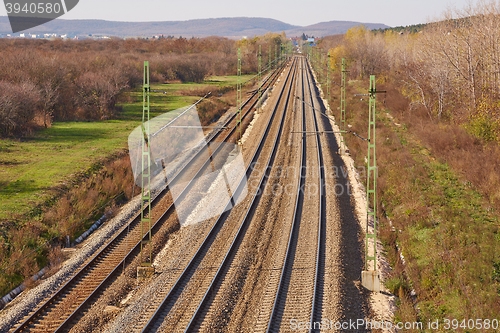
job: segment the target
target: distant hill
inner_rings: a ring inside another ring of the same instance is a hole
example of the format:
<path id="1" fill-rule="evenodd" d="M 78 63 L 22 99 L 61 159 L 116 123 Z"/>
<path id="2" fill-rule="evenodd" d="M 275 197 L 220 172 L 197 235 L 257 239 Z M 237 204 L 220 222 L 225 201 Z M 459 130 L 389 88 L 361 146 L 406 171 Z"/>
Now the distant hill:
<path id="1" fill-rule="evenodd" d="M 355 26 L 364 25 L 367 29 L 371 30 L 376 29 L 386 29 L 391 27 L 384 24 L 376 23 L 364 23 L 349 21 L 331 21 L 327 22 L 323 22 L 308 26 L 304 27 L 297 27 L 286 31 L 287 36 L 298 36 L 304 33 L 307 35 L 317 37 L 322 37 L 331 35 L 342 34 L 351 28 Z"/>
<path id="2" fill-rule="evenodd" d="M 148 22 L 122 22 L 99 20 L 69 20 L 57 19 L 26 31 L 26 33 L 39 34 L 49 33 L 66 34 L 73 36 L 104 35 L 122 37 L 146 37 L 156 35 L 194 37 L 219 36 L 233 38 L 251 37 L 271 32 L 279 33 L 285 32 L 288 37 L 300 36 L 304 34 L 309 36 L 320 37 L 346 32 L 351 27 L 363 24 L 370 29 L 386 29 L 388 25 L 380 24 L 340 21 L 324 22 L 304 27 L 291 25 L 274 19 L 260 18 L 239 17 L 237 18 L 219 18 L 182 21 Z M 0 17 L 0 34 L 10 34 L 12 31 L 9 24 L 8 17 Z"/>

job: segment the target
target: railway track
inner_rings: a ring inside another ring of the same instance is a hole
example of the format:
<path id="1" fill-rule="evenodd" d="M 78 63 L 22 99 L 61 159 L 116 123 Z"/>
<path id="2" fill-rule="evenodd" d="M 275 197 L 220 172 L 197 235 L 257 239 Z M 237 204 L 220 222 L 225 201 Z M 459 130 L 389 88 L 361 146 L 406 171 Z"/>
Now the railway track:
<path id="1" fill-rule="evenodd" d="M 219 216 L 197 252 L 170 290 L 166 293 L 161 302 L 152 304 L 151 310 L 145 313 L 137 325 L 136 329 L 145 332 L 155 332 L 160 330 L 164 327 L 168 327 L 168 331 L 195 331 L 203 321 L 203 317 L 211 303 L 212 297 L 217 291 L 218 286 L 231 264 L 233 258 L 240 245 L 260 199 L 260 193 L 265 185 L 269 176 L 269 172 L 264 172 L 261 176 L 258 184 L 254 189 L 251 201 L 247 206 L 244 216 L 235 232 L 221 230 L 230 212 L 226 212 Z M 285 79 L 285 88 L 281 92 L 275 108 L 259 141 L 258 147 L 248 165 L 246 172 L 248 178 L 252 176 L 253 167 L 257 161 L 264 158 L 261 153 L 270 135 L 272 125 L 277 126 L 278 130 L 271 142 L 271 152 L 263 164 L 265 170 L 270 170 L 275 158 L 282 131 L 283 124 L 288 106 L 292 99 L 292 89 L 295 76 L 293 63 Z M 215 242 L 225 239 L 227 234 L 231 234 L 229 245 L 226 249 L 217 269 L 203 270 L 201 266 L 203 261 L 208 261 L 213 264 L 212 260 L 207 259 L 210 255 L 209 251 Z M 273 124 L 275 117 L 277 124 Z M 193 288 L 191 284 L 197 284 Z M 145 322 L 144 327 L 140 326 Z"/>
<path id="2" fill-rule="evenodd" d="M 313 328 L 315 323 L 318 323 L 322 321 L 322 317 L 324 294 L 326 255 L 326 223 L 327 219 L 326 204 L 326 191 L 325 187 L 326 183 L 325 166 L 323 155 L 323 150 L 319 134 L 320 129 L 318 119 L 317 113 L 320 109 L 317 105 L 317 99 L 313 99 L 313 83 L 311 69 L 308 63 L 307 69 L 308 86 L 310 90 L 310 105 L 314 108 L 311 113 L 313 117 L 313 121 L 314 125 L 313 130 L 317 132 L 315 136 L 315 142 L 317 146 L 318 169 L 320 195 L 319 208 L 319 220 L 318 237 L 317 235 L 318 243 L 316 256 L 315 277 L 311 316 L 310 321 Z M 326 112 L 321 114 L 326 117 Z"/>
<path id="3" fill-rule="evenodd" d="M 291 319 L 312 323 L 321 321 L 325 264 L 325 246 L 326 212 L 325 179 L 322 147 L 319 138 L 320 131 L 316 114 L 312 76 L 305 59 L 297 56 L 286 79 L 277 107 L 284 110 L 280 115 L 276 108 L 268 122 L 258 148 L 248 165 L 254 165 L 270 130 L 273 117 L 277 117 L 279 129 L 271 143 L 271 151 L 262 167 L 266 171 L 262 173 L 250 203 L 248 203 L 235 233 L 231 234 L 231 241 L 220 256 L 220 261 L 215 260 L 216 256 L 210 257 L 209 250 L 217 242 L 217 237 L 223 238 L 222 226 L 228 217 L 227 212 L 221 215 L 194 256 L 176 282 L 169 290 L 161 290 L 165 295 L 161 301 L 153 301 L 148 311 L 142 315 L 134 329 L 143 332 L 171 331 L 182 332 L 209 332 L 213 330 L 209 318 L 214 317 L 223 320 L 214 305 L 225 297 L 222 285 L 233 276 L 229 271 L 238 269 L 234 263 L 261 199 L 275 162 L 280 142 L 285 141 L 282 137 L 287 109 L 291 110 L 297 96 L 299 111 L 293 117 L 300 116 L 296 123 L 298 127 L 293 129 L 301 136 L 300 158 L 297 160 L 299 173 L 296 180 L 294 212 L 291 225 L 288 232 L 288 241 L 283 243 L 286 247 L 281 260 L 276 265 L 268 284 L 274 292 L 266 292 L 266 296 L 262 303 L 267 304 L 270 311 L 261 311 L 260 319 L 253 328 L 253 332 L 266 331 L 270 332 L 287 331 Z M 208 270 L 203 269 L 203 261 L 218 265 Z M 308 188 L 314 188 L 318 192 L 307 197 Z M 251 176 L 248 168 L 247 177 Z"/>
<path id="4" fill-rule="evenodd" d="M 354 283 L 361 266 L 349 264 L 361 257 L 349 252 L 360 248 L 356 238 L 357 222 L 353 216 L 348 193 L 338 196 L 332 192 L 339 180 L 348 187 L 341 175 L 338 179 L 326 179 L 325 157 L 333 165 L 341 165 L 339 159 L 324 151 L 323 147 L 333 147 L 330 123 L 320 102 L 310 66 L 303 57 L 295 57 L 292 67 L 296 69 L 288 74 L 280 98 L 286 102 L 273 111 L 273 116 L 279 128 L 273 136 L 269 127 L 270 120 L 262 128 L 268 151 L 257 163 L 262 170 L 250 200 L 233 209 L 231 215 L 227 213 L 214 223 L 214 227 L 189 264 L 185 266 L 168 266 L 168 270 L 184 268 L 176 281 L 161 291 L 163 300 L 150 305 L 137 322 L 135 330 L 143 332 L 293 332 L 293 322 L 313 332 L 319 331 L 324 319 L 340 322 L 366 317 L 366 300 Z M 287 194 L 275 195 L 271 189 L 276 185 L 291 185 L 294 198 L 286 198 Z M 281 167 L 291 167 L 301 172 L 276 172 Z M 252 165 L 256 162 L 255 155 L 248 163 Z M 290 110 L 281 112 L 286 106 Z"/>
<path id="5" fill-rule="evenodd" d="M 96 254 L 85 263 L 79 271 L 59 288 L 55 294 L 45 301 L 33 312 L 28 315 L 17 325 L 12 328 L 10 332 L 58 332 L 68 330 L 76 319 L 82 315 L 84 309 L 91 304 L 121 270 L 124 264 L 131 261 L 133 257 L 137 255 L 140 245 L 141 238 L 145 236 L 140 234 L 140 212 L 125 227 Z M 212 142 L 218 141 L 222 142 L 229 141 L 235 134 L 236 113 L 231 117 L 222 126 L 232 128 L 228 131 L 218 130 L 208 140 Z M 243 119 L 248 118 L 258 101 L 257 90 L 242 104 Z M 174 209 L 172 203 L 168 209 L 161 213 L 153 227 L 153 233 L 157 232 L 165 221 L 172 213 Z M 184 176 L 188 173 L 201 173 L 210 163 L 210 157 L 202 163 L 202 167 L 194 171 L 187 168 L 178 172 L 173 178 Z M 166 197 L 168 190 L 168 186 L 154 198 L 152 206 L 153 212 L 160 201 Z M 271 86 L 279 76 L 280 68 L 274 74 L 269 76 L 262 88 L 264 90 Z M 191 158 L 193 160 L 204 154 L 200 151 Z M 189 183 L 184 191 L 189 190 Z M 216 150 L 211 154 L 217 154 Z"/>
<path id="6" fill-rule="evenodd" d="M 302 58 L 300 75 L 302 84 L 299 88 L 298 97 L 301 117 L 300 126 L 297 130 L 298 134 L 302 136 L 300 159 L 300 173 L 298 179 L 298 188 L 289 238 L 283 261 L 277 266 L 281 268 L 281 274 L 274 298 L 274 302 L 266 332 L 289 331 L 291 322 L 310 323 L 310 327 L 314 327 L 314 321 L 321 321 L 321 310 L 322 288 L 324 269 L 325 230 L 326 216 L 325 211 L 324 168 L 321 144 L 319 140 L 319 130 L 316 117 L 316 111 L 314 107 L 312 82 L 307 62 Z"/>

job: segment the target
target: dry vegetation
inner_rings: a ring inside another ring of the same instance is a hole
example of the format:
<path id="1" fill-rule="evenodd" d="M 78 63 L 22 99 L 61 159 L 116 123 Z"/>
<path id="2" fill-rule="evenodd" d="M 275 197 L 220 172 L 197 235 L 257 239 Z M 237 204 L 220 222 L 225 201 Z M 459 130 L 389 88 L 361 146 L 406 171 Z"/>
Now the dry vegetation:
<path id="1" fill-rule="evenodd" d="M 312 56 L 321 80 L 325 81 L 326 55 L 329 51 L 334 82 L 340 82 L 339 66 L 342 56 L 349 62 L 348 122 L 360 134 L 367 129 L 367 98 L 353 96 L 367 91 L 369 74 L 377 75 L 377 88 L 388 92 L 384 95 L 378 95 L 377 158 L 379 169 L 378 191 L 380 200 L 381 235 L 395 271 L 386 284 L 401 300 L 397 319 L 405 321 L 451 318 L 463 319 L 498 318 L 500 307 L 500 225 L 497 213 L 500 209 L 500 169 L 500 108 L 500 6 L 493 2 L 480 4 L 458 12 L 448 12 L 442 22 L 430 24 L 419 33 L 371 32 L 361 28 L 354 28 L 344 35 L 324 39 Z M 362 168 L 367 144 L 353 136 L 347 136 L 347 142 L 358 165 Z M 332 84 L 332 105 L 339 105 L 339 87 Z M 416 298 L 410 295 L 411 290 L 416 291 Z"/>
<path id="2" fill-rule="evenodd" d="M 284 41 L 283 35 L 271 35 L 240 42 L 217 37 L 187 39 L 183 38 L 165 38 L 153 40 L 130 39 L 126 40 L 92 41 L 44 41 L 40 40 L 4 39 L 0 40 L 0 137 L 29 135 L 38 126 L 49 126 L 53 121 L 76 120 L 96 120 L 113 118 L 116 111 L 115 105 L 120 92 L 142 83 L 142 60 L 149 59 L 152 70 L 151 77 L 154 82 L 177 80 L 184 82 L 200 82 L 210 75 L 227 75 L 236 73 L 236 48 L 241 47 L 243 51 L 243 73 L 257 72 L 257 43 L 265 50 L 274 45 L 280 46 Z M 263 62 L 268 60 L 268 53 L 263 52 Z"/>
<path id="3" fill-rule="evenodd" d="M 0 132 L 1 136 L 26 135 L 38 125 L 50 126 L 51 121 L 72 120 L 95 120 L 111 118 L 114 114 L 117 96 L 123 91 L 142 82 L 142 60 L 152 57 L 152 65 L 155 70 L 152 75 L 155 80 L 176 79 L 184 81 L 200 81 L 210 72 L 215 74 L 224 73 L 227 69 L 206 66 L 212 57 L 219 59 L 225 64 L 233 42 L 221 39 L 211 39 L 204 41 L 205 45 L 199 40 L 189 41 L 183 39 L 147 41 L 142 40 L 82 41 L 43 41 L 1 40 L 0 86 L 10 89 L 0 89 Z M 207 56 L 202 59 L 198 48 L 207 49 Z M 224 51 L 213 51 L 219 44 Z M 228 49 L 224 44 L 230 45 Z"/>
<path id="4" fill-rule="evenodd" d="M 16 284 L 23 281 L 47 265 L 58 266 L 61 259 L 60 244 L 65 244 L 67 235 L 72 241 L 105 213 L 108 217 L 112 216 L 117 206 L 131 198 L 133 189 L 133 177 L 130 165 L 130 159 L 125 151 L 101 163 L 97 163 L 88 170 L 72 179 L 70 183 L 58 187 L 60 195 L 34 209 L 29 216 L 13 216 L 11 220 L 1 223 L 0 228 L 1 233 L 0 242 L 0 279 L 1 293 L 5 293 Z"/>

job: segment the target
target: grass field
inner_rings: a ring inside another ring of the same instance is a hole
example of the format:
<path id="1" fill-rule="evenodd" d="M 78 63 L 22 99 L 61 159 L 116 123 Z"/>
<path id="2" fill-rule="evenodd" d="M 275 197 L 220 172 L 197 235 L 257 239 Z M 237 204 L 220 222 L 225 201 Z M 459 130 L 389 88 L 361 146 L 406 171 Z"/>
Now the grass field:
<path id="1" fill-rule="evenodd" d="M 89 169 L 97 162 L 116 152 L 127 148 L 127 138 L 131 131 L 140 124 L 142 112 L 142 92 L 140 88 L 123 95 L 121 104 L 122 110 L 114 120 L 94 122 L 55 122 L 52 127 L 38 131 L 33 137 L 21 140 L 0 139 L 0 220 L 12 219 L 30 212 L 32 208 L 48 199 L 54 194 L 52 189 L 70 179 L 76 174 Z M 215 90 L 226 87 L 234 87 L 238 79 L 235 75 L 225 77 L 211 77 L 201 84 L 186 84 L 176 83 L 152 85 L 150 98 L 151 108 L 151 117 L 192 104 L 198 100 L 200 92 Z M 249 75 L 242 78 L 243 83 L 253 76 Z"/>
<path id="2" fill-rule="evenodd" d="M 63 182 L 76 173 L 88 169 L 97 161 L 120 149 L 125 148 L 127 135 L 135 126 L 135 121 L 125 121 L 116 120 L 101 122 L 76 122 L 56 123 L 52 127 L 39 132 L 31 139 L 22 141 L 0 140 L 0 185 L 0 219 L 12 218 L 14 214 L 22 214 L 28 212 L 31 208 L 40 203 L 51 195 L 51 188 Z"/>

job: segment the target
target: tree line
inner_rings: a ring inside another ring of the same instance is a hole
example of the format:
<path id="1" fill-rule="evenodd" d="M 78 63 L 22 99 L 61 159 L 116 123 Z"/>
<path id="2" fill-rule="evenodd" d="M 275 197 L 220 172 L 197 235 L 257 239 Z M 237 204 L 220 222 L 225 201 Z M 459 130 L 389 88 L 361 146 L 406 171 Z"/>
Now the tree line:
<path id="1" fill-rule="evenodd" d="M 86 40 L 81 41 L 4 39 L 0 39 L 0 137 L 30 135 L 38 127 L 48 127 L 54 121 L 77 120 L 97 120 L 108 119 L 116 115 L 117 96 L 125 90 L 142 84 L 142 62 L 149 59 L 152 72 L 151 77 L 152 82 L 162 82 L 176 80 L 184 82 L 200 82 L 210 75 L 227 75 L 236 73 L 237 59 L 236 50 L 241 42 L 219 37 L 197 38 L 186 39 L 169 37 L 158 39 L 131 39 L 123 40 L 115 39 L 102 41 Z M 256 42 L 262 43 L 264 51 L 270 44 L 281 44 L 283 36 L 271 35 L 252 39 L 252 42 L 244 43 L 245 57 L 242 72 L 257 72 L 257 63 L 250 55 L 257 57 Z M 267 53 L 263 53 L 263 59 L 267 60 Z"/>
<path id="2" fill-rule="evenodd" d="M 421 110 L 431 119 L 436 121 L 445 120 L 467 125 L 469 130 L 484 140 L 498 140 L 500 132 L 500 37 L 500 4 L 493 2 L 482 2 L 475 6 L 471 5 L 461 10 L 448 10 L 441 21 L 425 25 L 418 33 L 390 30 L 384 32 L 370 31 L 362 27 L 351 28 L 344 36 L 325 39 L 321 47 L 330 54 L 330 63 L 332 68 L 337 68 L 342 57 L 348 59 L 351 78 L 359 78 L 374 74 L 398 81 L 401 93 L 410 100 L 412 110 Z"/>

